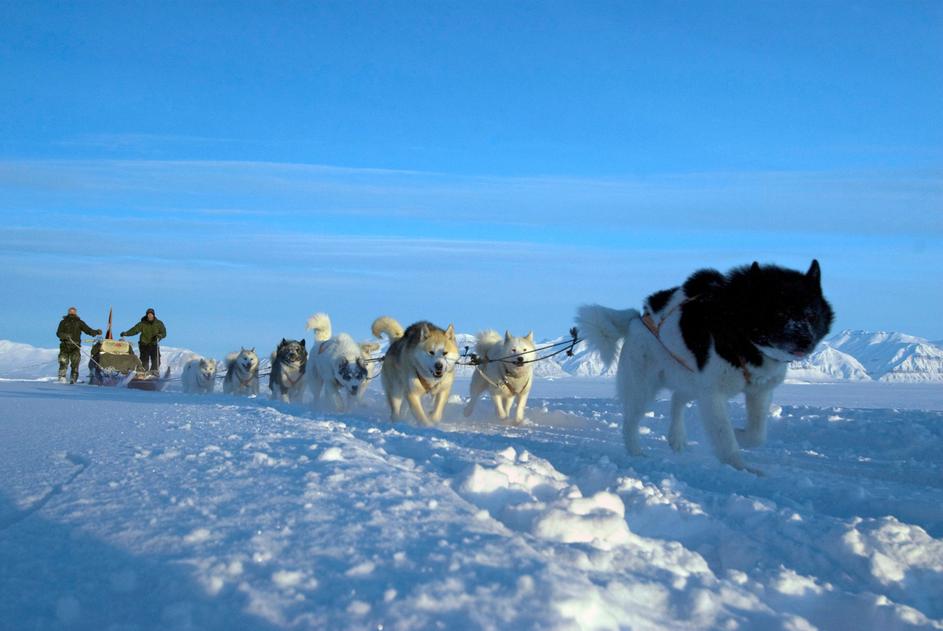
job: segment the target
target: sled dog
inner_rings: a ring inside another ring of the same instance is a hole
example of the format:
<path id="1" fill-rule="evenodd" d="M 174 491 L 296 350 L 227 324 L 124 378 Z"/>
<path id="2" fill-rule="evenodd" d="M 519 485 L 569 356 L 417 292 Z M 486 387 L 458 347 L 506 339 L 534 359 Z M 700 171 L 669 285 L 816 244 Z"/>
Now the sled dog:
<path id="1" fill-rule="evenodd" d="M 372 333 L 379 338 L 385 333 L 390 342 L 383 364 L 381 376 L 393 421 L 404 420 L 407 406 L 421 423 L 426 425 L 440 421 L 454 381 L 454 366 L 459 357 L 453 325 L 444 330 L 426 321 L 415 322 L 404 331 L 397 321 L 387 316 L 376 318 L 372 325 Z M 431 395 L 434 400 L 431 414 L 427 414 L 421 405 L 423 395 Z"/>
<path id="2" fill-rule="evenodd" d="M 696 400 L 705 431 L 719 460 L 738 469 L 746 469 L 739 448 L 763 445 L 766 438 L 766 420 L 774 388 L 782 382 L 789 362 L 806 357 L 829 331 L 833 318 L 833 310 L 822 294 L 820 264 L 814 259 L 805 273 L 758 263 L 733 269 L 725 275 L 713 269 L 700 270 L 689 277 L 682 286 L 659 291 L 646 298 L 643 314 L 633 309 L 616 310 L 594 305 L 579 308 L 577 322 L 590 347 L 598 351 L 604 363 L 611 364 L 619 353 L 617 388 L 623 409 L 623 438 L 631 455 L 643 454 L 639 441 L 639 422 L 661 387 L 672 391 L 671 416 L 667 442 L 677 452 L 686 446 L 683 412 L 688 402 Z M 746 428 L 734 431 L 728 415 L 727 400 L 742 391 L 746 398 Z"/>
<path id="3" fill-rule="evenodd" d="M 358 343 L 349 335 L 343 332 L 333 337 L 330 317 L 324 313 L 316 313 L 308 319 L 306 328 L 313 330 L 315 343 L 308 357 L 306 377 L 307 385 L 313 396 L 312 405 L 317 410 L 321 405 L 321 396 L 326 396 L 331 400 L 334 410 L 340 412 L 348 411 L 355 403 L 361 400 L 369 382 L 368 360 L 371 354 L 381 347 L 376 342 Z"/>
<path id="4" fill-rule="evenodd" d="M 259 378 L 258 374 L 259 360 L 254 348 L 243 348 L 237 353 L 231 353 L 225 358 L 226 373 L 223 383 L 223 391 L 226 393 L 244 395 L 259 395 Z"/>
<path id="5" fill-rule="evenodd" d="M 209 359 L 200 357 L 189 360 L 184 366 L 181 378 L 182 388 L 185 393 L 193 393 L 208 394 L 214 392 L 217 367 L 217 363 L 215 359 Z"/>
<path id="6" fill-rule="evenodd" d="M 271 398 L 285 402 L 301 402 L 304 392 L 304 379 L 308 355 L 305 341 L 288 340 L 283 338 L 275 351 L 271 356 L 271 372 L 269 376 L 269 388 L 271 392 Z"/>
<path id="7" fill-rule="evenodd" d="M 511 407 L 516 400 L 516 409 L 514 415 L 514 423 L 523 422 L 527 400 L 532 386 L 533 368 L 532 360 L 536 359 L 535 346 L 532 331 L 523 337 L 513 337 L 508 330 L 503 337 L 494 330 L 488 330 L 478 334 L 476 345 L 476 353 L 481 363 L 475 368 L 470 387 L 470 399 L 464 410 L 465 417 L 471 415 L 478 399 L 483 392 L 489 391 L 499 419 L 507 420 L 511 413 Z"/>

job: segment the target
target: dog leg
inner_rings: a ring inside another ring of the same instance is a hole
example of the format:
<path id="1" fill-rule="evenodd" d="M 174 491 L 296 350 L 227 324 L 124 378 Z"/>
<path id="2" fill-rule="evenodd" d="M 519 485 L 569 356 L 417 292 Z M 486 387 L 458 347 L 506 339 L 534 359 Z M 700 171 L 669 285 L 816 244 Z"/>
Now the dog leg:
<path id="1" fill-rule="evenodd" d="M 627 451 L 634 456 L 643 456 L 644 452 L 640 445 L 639 432 L 640 421 L 647 408 L 651 405 L 653 398 L 645 392 L 639 392 L 623 398 L 623 437 Z"/>
<path id="2" fill-rule="evenodd" d="M 423 425 L 430 425 L 430 420 L 422 406 L 421 394 L 417 392 L 413 391 L 407 394 L 406 399 L 409 405 L 409 407 L 416 419 Z"/>
<path id="3" fill-rule="evenodd" d="M 345 412 L 345 403 L 339 387 L 335 386 L 331 390 L 331 395 L 334 406 L 336 412 Z"/>
<path id="4" fill-rule="evenodd" d="M 480 396 L 486 389 L 487 385 L 476 371 L 473 376 L 470 388 L 470 399 L 463 411 L 464 417 L 469 417 L 473 412 L 475 406 Z"/>
<path id="5" fill-rule="evenodd" d="M 435 398 L 432 414 L 430 418 L 433 422 L 437 423 L 442 420 L 444 412 L 449 396 L 450 392 L 443 390 L 438 393 Z"/>
<path id="6" fill-rule="evenodd" d="M 312 396 L 311 406 L 313 410 L 319 410 L 324 383 L 320 376 L 315 373 L 311 375 L 310 384 L 309 383 Z"/>
<path id="7" fill-rule="evenodd" d="M 404 401 L 402 396 L 396 396 L 392 394 L 388 388 L 386 392 L 388 404 L 391 412 L 391 420 L 395 422 L 404 420 Z"/>
<path id="8" fill-rule="evenodd" d="M 670 425 L 667 438 L 670 446 L 676 452 L 680 453 L 686 446 L 686 430 L 684 422 L 684 412 L 688 399 L 675 392 L 672 397 L 671 404 L 671 414 Z"/>
<path id="9" fill-rule="evenodd" d="M 516 404 L 515 417 L 515 423 L 518 424 L 522 423 L 525 417 L 525 412 L 531 386 L 529 382 L 523 391 L 518 395 Z"/>
<path id="10" fill-rule="evenodd" d="M 740 470 L 749 470 L 755 473 L 759 473 L 752 469 L 748 469 L 742 459 L 734 432 L 729 417 L 727 397 L 713 394 L 708 394 L 699 398 L 698 405 L 703 424 L 717 458 L 722 462 Z"/>
<path id="11" fill-rule="evenodd" d="M 746 428 L 736 430 L 736 439 L 741 447 L 759 447 L 765 443 L 767 431 L 766 424 L 769 409 L 772 399 L 772 388 L 758 391 L 747 391 L 746 396 Z"/>
<path id="12" fill-rule="evenodd" d="M 501 395 L 493 391 L 492 398 L 496 411 L 496 415 L 502 421 L 507 419 L 509 411 L 506 399 Z"/>

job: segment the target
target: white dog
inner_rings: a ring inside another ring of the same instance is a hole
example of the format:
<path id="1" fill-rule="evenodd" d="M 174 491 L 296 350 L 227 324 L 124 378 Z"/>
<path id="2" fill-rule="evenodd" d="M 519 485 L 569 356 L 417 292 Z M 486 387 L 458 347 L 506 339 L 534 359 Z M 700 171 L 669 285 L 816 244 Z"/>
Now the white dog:
<path id="1" fill-rule="evenodd" d="M 254 348 L 242 348 L 240 352 L 227 355 L 225 362 L 227 371 L 223 384 L 223 391 L 228 394 L 259 395 L 259 377 L 258 373 L 259 359 Z"/>
<path id="2" fill-rule="evenodd" d="M 471 415 L 478 399 L 483 392 L 489 391 L 499 419 L 507 421 L 516 398 L 515 423 L 522 423 L 532 383 L 533 373 L 533 361 L 536 357 L 534 341 L 532 331 L 523 337 L 513 337 L 508 330 L 503 338 L 495 330 L 487 330 L 477 335 L 476 352 L 481 363 L 477 366 L 470 386 L 470 399 L 464 410 L 465 417 Z"/>
<path id="3" fill-rule="evenodd" d="M 349 410 L 355 403 L 361 400 L 369 382 L 368 360 L 371 354 L 380 348 L 380 344 L 374 342 L 358 343 L 349 335 L 343 332 L 333 337 L 330 317 L 324 313 L 317 313 L 308 319 L 307 328 L 313 330 L 315 343 L 308 356 L 306 374 L 306 382 L 313 396 L 312 405 L 315 409 L 320 408 L 322 395 L 329 396 L 336 411 L 341 412 Z"/>
<path id="4" fill-rule="evenodd" d="M 215 359 L 199 358 L 193 358 L 184 365 L 181 378 L 183 392 L 190 393 L 208 394 L 213 392 L 215 388 L 215 382 L 217 370 L 217 363 Z"/>

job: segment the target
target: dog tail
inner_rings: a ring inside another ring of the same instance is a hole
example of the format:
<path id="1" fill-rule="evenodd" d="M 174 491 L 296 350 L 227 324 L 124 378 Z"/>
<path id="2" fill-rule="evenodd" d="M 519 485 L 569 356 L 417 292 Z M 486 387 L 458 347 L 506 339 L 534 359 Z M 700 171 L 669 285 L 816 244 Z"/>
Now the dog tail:
<path id="1" fill-rule="evenodd" d="M 603 362 L 608 366 L 614 362 L 626 335 L 631 321 L 641 316 L 636 309 L 616 310 L 597 305 L 583 305 L 578 310 L 576 320 L 581 335 L 586 340 L 590 349 L 598 352 Z"/>
<path id="2" fill-rule="evenodd" d="M 331 322 L 329 316 L 325 313 L 320 312 L 311 316 L 307 321 L 306 328 L 314 331 L 314 337 L 315 341 L 322 342 L 329 340 L 332 334 Z"/>
<path id="3" fill-rule="evenodd" d="M 228 371 L 231 367 L 240 353 L 237 352 L 232 352 L 226 355 L 224 360 L 224 364 Z"/>
<path id="4" fill-rule="evenodd" d="M 503 341 L 503 337 L 496 330 L 486 330 L 479 333 L 476 337 L 476 341 L 475 352 L 480 358 L 485 359 L 488 357 L 488 352 L 495 346 Z"/>
<path id="5" fill-rule="evenodd" d="M 381 316 L 374 321 L 371 328 L 373 335 L 380 339 L 385 332 L 390 342 L 394 341 L 402 337 L 404 333 L 403 327 L 394 319 L 388 316 Z"/>

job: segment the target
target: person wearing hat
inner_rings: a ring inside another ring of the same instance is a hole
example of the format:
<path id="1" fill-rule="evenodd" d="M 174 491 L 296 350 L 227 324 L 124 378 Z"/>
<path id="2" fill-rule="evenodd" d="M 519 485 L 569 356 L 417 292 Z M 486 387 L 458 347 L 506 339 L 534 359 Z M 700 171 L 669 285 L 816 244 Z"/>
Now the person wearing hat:
<path id="1" fill-rule="evenodd" d="M 154 372 L 159 372 L 160 359 L 159 342 L 166 337 L 166 328 L 162 321 L 156 318 L 155 309 L 148 308 L 145 315 L 135 326 L 128 330 L 120 333 L 121 338 L 140 334 L 139 343 L 140 357 L 144 370 L 150 370 Z"/>
<path id="2" fill-rule="evenodd" d="M 69 383 L 76 383 L 79 376 L 79 365 L 81 357 L 81 336 L 83 332 L 89 335 L 101 335 L 101 329 L 93 329 L 78 317 L 76 307 L 69 307 L 67 314 L 62 319 L 57 329 L 56 335 L 60 340 L 60 348 L 58 358 L 58 379 L 60 383 L 65 383 L 66 368 L 71 364 L 71 373 Z"/>

